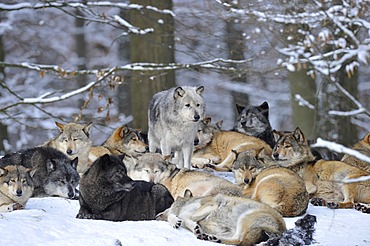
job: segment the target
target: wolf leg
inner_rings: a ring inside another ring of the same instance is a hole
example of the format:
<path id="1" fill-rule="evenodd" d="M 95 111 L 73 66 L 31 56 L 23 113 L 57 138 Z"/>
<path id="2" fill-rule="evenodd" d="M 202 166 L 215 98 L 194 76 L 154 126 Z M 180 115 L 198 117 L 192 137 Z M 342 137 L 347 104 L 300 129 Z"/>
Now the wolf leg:
<path id="1" fill-rule="evenodd" d="M 364 213 L 370 213 L 370 204 L 360 203 L 356 203 L 354 206 L 355 209 Z"/>
<path id="2" fill-rule="evenodd" d="M 191 161 L 193 152 L 193 145 L 190 144 L 190 146 L 183 147 L 182 152 L 183 157 L 183 161 L 184 167 L 190 169 L 191 165 Z"/>
<path id="3" fill-rule="evenodd" d="M 170 225 L 175 228 L 178 229 L 182 224 L 182 220 L 179 218 L 174 214 L 168 214 L 167 219 Z"/>

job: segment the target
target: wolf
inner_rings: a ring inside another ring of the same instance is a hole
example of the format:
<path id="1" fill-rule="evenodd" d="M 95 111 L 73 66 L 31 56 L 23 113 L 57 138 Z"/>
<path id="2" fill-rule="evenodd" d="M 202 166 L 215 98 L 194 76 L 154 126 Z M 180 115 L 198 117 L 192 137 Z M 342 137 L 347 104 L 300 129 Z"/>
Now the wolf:
<path id="1" fill-rule="evenodd" d="M 245 152 L 238 154 L 234 167 L 236 172 L 240 173 L 240 178 L 243 182 L 243 195 L 252 199 L 268 205 L 275 209 L 284 217 L 293 217 L 301 215 L 305 213 L 307 209 L 309 201 L 309 196 L 303 179 L 296 173 L 284 167 L 276 166 L 271 166 L 257 160 L 259 153 L 249 153 L 244 156 Z M 240 184 L 240 180 L 236 182 Z"/>
<path id="2" fill-rule="evenodd" d="M 14 153 L 4 156 L 0 161 L 0 166 L 13 165 L 21 165 L 27 168 L 32 168 L 31 174 L 34 185 L 34 189 L 33 196 L 37 197 L 52 196 L 58 196 L 72 199 L 77 197 L 76 187 L 79 185 L 79 175 L 76 169 L 77 169 L 78 157 L 72 160 L 71 160 L 61 152 L 53 148 L 47 147 L 33 147 L 35 148 L 24 149 Z"/>
<path id="3" fill-rule="evenodd" d="M 203 126 L 198 131 L 197 136 L 199 140 L 199 145 L 204 145 L 205 147 L 199 149 L 194 152 L 192 160 L 192 166 L 196 168 L 205 168 L 203 167 L 211 168 L 217 171 L 231 171 L 235 158 L 235 149 L 239 152 L 250 149 L 259 150 L 263 148 L 269 154 L 271 154 L 271 147 L 261 139 L 238 132 L 232 131 L 217 130 L 209 121 L 202 121 Z"/>
<path id="4" fill-rule="evenodd" d="M 64 124 L 57 122 L 55 122 L 60 132 L 58 136 L 46 142 L 40 146 L 50 147 L 54 148 L 64 153 L 68 158 L 72 160 L 78 157 L 78 163 L 77 170 L 80 174 L 84 173 L 87 169 L 89 165 L 89 150 L 92 145 L 92 141 L 90 137 L 92 127 L 92 123 L 84 126 L 80 124 L 74 123 L 70 123 Z"/>
<path id="5" fill-rule="evenodd" d="M 196 87 L 184 86 L 169 89 L 158 93 L 154 95 L 149 104 L 148 111 L 148 130 L 149 152 L 156 152 L 157 148 L 160 148 L 162 155 L 167 156 L 174 152 L 174 162 L 180 167 L 190 168 L 194 145 L 194 141 L 200 120 L 204 117 L 205 106 L 202 94 L 204 90 L 203 86 Z"/>
<path id="6" fill-rule="evenodd" d="M 124 125 L 114 130 L 114 131 L 101 146 L 94 146 L 90 148 L 89 159 L 91 163 L 101 156 L 105 154 L 122 155 L 126 155 L 134 157 L 143 153 L 148 152 L 149 148 L 145 141 L 141 135 L 141 131 L 131 128 L 126 125 Z"/>
<path id="7" fill-rule="evenodd" d="M 98 219 L 116 221 L 135 220 L 153 220 L 157 214 L 170 207 L 174 200 L 169 192 L 163 185 L 142 181 L 134 181 L 127 176 L 127 171 L 124 164 L 117 156 L 105 154 L 97 159 L 89 169 L 81 178 L 80 187 L 80 195 L 79 200 L 81 206 L 76 218 L 91 219 Z"/>
<path id="8" fill-rule="evenodd" d="M 186 189 L 190 190 L 194 196 L 215 195 L 219 193 L 227 194 L 237 196 L 242 196 L 242 189 L 238 186 L 227 180 L 216 176 L 208 172 L 179 168 L 174 164 L 171 163 L 168 156 L 165 157 L 158 153 L 146 153 L 138 158 L 139 160 L 134 168 L 129 172 L 129 176 L 137 180 L 143 180 L 163 184 L 170 192 L 175 199 L 179 196 L 183 196 Z"/>
<path id="9" fill-rule="evenodd" d="M 247 246 L 259 243 L 268 239 L 267 234 L 276 237 L 280 237 L 286 229 L 285 221 L 281 215 L 275 210 L 267 205 L 247 198 L 231 196 L 223 194 L 219 194 L 212 196 L 193 197 L 190 191 L 186 190 L 184 197 L 178 197 L 169 209 L 158 215 L 156 219 L 168 221 L 174 228 L 185 227 L 194 233 L 198 239 L 226 244 L 241 245 Z"/>
<path id="10" fill-rule="evenodd" d="M 367 162 L 359 159 L 353 156 L 346 154 L 345 154 L 341 160 L 342 161 L 346 163 L 361 169 L 369 173 L 370 175 L 370 163 Z M 363 137 L 360 141 L 353 146 L 353 149 L 365 155 L 370 157 L 370 133 L 369 133 Z"/>
<path id="11" fill-rule="evenodd" d="M 34 188 L 32 179 L 30 175 L 31 169 L 18 165 L 8 165 L 6 166 L 0 167 L 0 212 L 9 212 L 23 208 L 33 193 Z"/>
<path id="12" fill-rule="evenodd" d="M 293 132 L 287 132 L 281 135 L 273 151 L 273 156 L 278 164 L 285 166 L 297 173 L 303 178 L 308 193 L 311 198 L 311 203 L 315 205 L 325 205 L 330 208 L 354 208 L 363 212 L 368 212 L 370 207 L 370 180 L 353 182 L 345 180 L 356 179 L 360 179 L 369 173 L 345 162 L 337 161 L 320 160 L 316 161 L 311 152 L 310 148 L 302 131 L 298 128 Z"/>
<path id="13" fill-rule="evenodd" d="M 269 105 L 265 100 L 261 105 L 257 106 L 251 106 L 247 107 L 237 104 L 236 103 L 237 114 L 238 112 L 237 118 L 235 122 L 233 130 L 239 132 L 247 134 L 261 139 L 270 145 L 272 149 L 275 143 L 272 132 L 272 128 L 269 119 Z"/>

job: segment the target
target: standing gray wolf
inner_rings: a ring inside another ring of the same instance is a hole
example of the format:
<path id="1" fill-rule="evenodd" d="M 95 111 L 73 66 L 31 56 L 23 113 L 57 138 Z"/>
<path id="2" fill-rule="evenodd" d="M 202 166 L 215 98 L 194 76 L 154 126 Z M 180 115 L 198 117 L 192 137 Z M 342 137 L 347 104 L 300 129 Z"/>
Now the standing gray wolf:
<path id="1" fill-rule="evenodd" d="M 197 135 L 199 142 L 199 146 L 206 146 L 198 149 L 194 152 L 192 160 L 192 166 L 198 168 L 202 168 L 206 167 L 211 168 L 217 171 L 231 171 L 235 158 L 235 151 L 241 152 L 248 150 L 258 150 L 265 149 L 267 154 L 271 154 L 271 147 L 264 141 L 258 138 L 234 131 L 227 131 L 219 130 L 213 126 L 209 121 L 203 121 L 199 124 L 204 125 L 199 128 Z"/>
<path id="2" fill-rule="evenodd" d="M 272 132 L 272 128 L 269 119 L 269 106 L 267 102 L 263 102 L 260 106 L 254 106 L 246 107 L 236 104 L 236 107 L 238 115 L 234 126 L 233 130 L 253 136 L 259 138 L 263 140 L 270 145 L 271 149 L 275 145 L 274 140 Z"/>
<path id="3" fill-rule="evenodd" d="M 194 233 L 198 239 L 206 240 L 226 244 L 230 244 L 247 246 L 262 242 L 268 239 L 268 235 L 275 237 L 280 237 L 285 230 L 286 232 L 286 226 L 283 217 L 275 210 L 267 205 L 261 203 L 247 198 L 231 196 L 223 194 L 218 194 L 213 196 L 197 197 L 192 197 L 191 193 L 188 189 L 183 197 L 178 197 L 171 207 L 157 217 L 158 220 L 166 220 L 175 228 L 183 227 L 188 229 Z"/>
<path id="4" fill-rule="evenodd" d="M 311 203 L 315 205 L 325 205 L 330 208 L 354 208 L 366 213 L 370 211 L 370 180 L 353 182 L 346 182 L 346 180 L 360 178 L 369 174 L 368 172 L 341 161 L 332 161 L 322 160 L 316 161 L 311 152 L 310 148 L 302 131 L 298 128 L 293 132 L 279 133 L 280 137 L 273 150 L 273 156 L 279 165 L 285 166 L 292 170 L 301 176 L 305 182 L 306 188 L 311 198 Z"/>
<path id="5" fill-rule="evenodd" d="M 179 196 L 183 196 L 186 189 L 190 190 L 194 196 L 216 195 L 216 194 L 220 193 L 238 196 L 242 196 L 242 189 L 238 186 L 225 179 L 216 176 L 207 172 L 185 169 L 181 169 L 168 161 L 168 157 L 164 157 L 158 153 L 146 153 L 139 157 L 136 166 L 128 173 L 133 179 L 149 181 L 163 184 L 170 192 L 175 199 Z"/>
<path id="6" fill-rule="evenodd" d="M 265 166 L 264 163 L 260 163 L 257 159 L 258 154 L 254 154 L 250 153 L 248 158 L 237 158 L 235 168 L 237 168 L 243 182 L 243 195 L 247 196 L 254 200 L 261 202 L 270 206 L 278 211 L 283 217 L 295 217 L 303 214 L 307 209 L 309 198 L 304 181 L 298 174 L 286 168 L 278 166 Z"/>
<path id="7" fill-rule="evenodd" d="M 92 123 L 85 126 L 80 124 L 72 123 L 64 124 L 56 122 L 55 123 L 60 131 L 59 135 L 43 144 L 42 146 L 51 147 L 56 149 L 60 151 L 65 154 L 68 158 L 72 160 L 78 157 L 78 162 L 77 171 L 81 174 L 86 171 L 89 165 L 89 151 L 92 144 L 92 140 L 90 138 Z"/>
<path id="8" fill-rule="evenodd" d="M 9 165 L 7 166 L 0 167 L 0 212 L 10 212 L 18 209 L 22 209 L 32 195 L 33 191 L 33 184 L 32 179 L 30 175 L 31 170 L 19 165 Z"/>
<path id="9" fill-rule="evenodd" d="M 198 129 L 198 125 L 203 116 L 205 108 L 204 101 L 202 95 L 204 88 L 203 86 L 195 87 L 184 86 L 169 89 L 155 94 L 149 104 L 148 115 L 148 130 L 149 152 L 156 152 L 157 148 L 160 148 L 162 155 L 166 156 L 174 152 L 175 162 L 180 167 L 190 168 L 194 145 L 195 136 Z"/>
<path id="10" fill-rule="evenodd" d="M 76 194 L 76 188 L 79 182 L 79 176 L 76 170 L 78 161 L 77 157 L 71 161 L 68 157 L 61 152 L 53 148 L 47 147 L 36 147 L 34 148 L 26 149 L 4 156 L 0 161 L 0 166 L 9 165 L 21 165 L 27 168 L 32 168 L 32 177 L 34 185 L 34 191 L 33 196 L 39 197 L 46 196 L 58 196 L 68 198 L 75 198 Z"/>
<path id="11" fill-rule="evenodd" d="M 127 172 L 125 167 L 121 160 L 116 156 L 106 154 L 98 158 L 84 175 L 82 176 L 80 184 L 80 197 L 79 195 L 80 209 L 77 218 L 90 219 L 99 219 L 115 221 L 136 220 L 153 220 L 157 214 L 170 207 L 174 200 L 168 191 L 163 185 L 142 181 L 134 181 L 127 176 Z"/>
<path id="12" fill-rule="evenodd" d="M 359 159 L 353 156 L 346 154 L 346 156 L 345 154 L 341 160 L 341 161 L 345 162 L 351 165 L 361 169 L 369 173 L 370 175 L 370 163 L 367 162 Z M 366 136 L 353 146 L 353 149 L 365 155 L 370 157 L 370 134 L 369 132 Z"/>
<path id="13" fill-rule="evenodd" d="M 316 216 L 308 214 L 303 217 L 304 218 L 298 219 L 295 223 L 295 227 L 284 232 L 281 237 L 270 238 L 270 239 L 262 245 L 266 246 L 297 246 L 310 245 L 314 242 L 313 235 L 315 231 Z"/>
<path id="14" fill-rule="evenodd" d="M 135 157 L 139 155 L 148 151 L 148 145 L 144 141 L 143 137 L 141 135 L 140 131 L 130 128 L 126 124 L 116 129 L 101 146 L 94 146 L 90 148 L 89 159 L 91 163 L 101 156 L 105 154 L 124 155 Z"/>

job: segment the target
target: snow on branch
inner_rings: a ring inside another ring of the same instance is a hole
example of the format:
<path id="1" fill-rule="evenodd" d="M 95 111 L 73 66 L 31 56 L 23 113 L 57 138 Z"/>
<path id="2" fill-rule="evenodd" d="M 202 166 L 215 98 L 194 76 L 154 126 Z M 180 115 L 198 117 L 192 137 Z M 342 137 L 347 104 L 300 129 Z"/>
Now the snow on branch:
<path id="1" fill-rule="evenodd" d="M 315 109 L 315 106 L 313 105 L 302 97 L 302 96 L 298 94 L 294 94 L 296 95 L 294 96 L 296 101 L 297 101 L 299 106 L 305 106 L 309 108 L 310 109 Z"/>
<path id="2" fill-rule="evenodd" d="M 26 2 L 13 4 L 6 4 L 0 3 L 0 11 L 12 11 L 24 9 L 37 9 L 54 8 L 58 8 L 69 7 L 74 8 L 81 7 L 79 8 L 96 7 L 115 7 L 123 9 L 133 9 L 140 10 L 145 9 L 164 14 L 169 14 L 167 15 L 176 16 L 172 10 L 165 9 L 161 10 L 153 6 L 145 6 L 137 4 L 117 3 L 106 1 L 87 2 L 83 1 L 82 2 L 64 1 L 54 1 L 56 2 L 33 3 Z"/>
<path id="3" fill-rule="evenodd" d="M 310 146 L 313 147 L 322 147 L 327 148 L 334 151 L 338 153 L 342 153 L 351 155 L 361 160 L 368 162 L 370 166 L 370 157 L 359 152 L 353 149 L 348 148 L 340 144 L 321 139 L 322 138 L 317 138 L 316 143 Z M 353 178 L 349 179 L 346 178 L 342 181 L 345 183 L 359 182 L 362 181 L 370 180 L 370 176 L 362 176 L 362 177 L 351 179 Z"/>

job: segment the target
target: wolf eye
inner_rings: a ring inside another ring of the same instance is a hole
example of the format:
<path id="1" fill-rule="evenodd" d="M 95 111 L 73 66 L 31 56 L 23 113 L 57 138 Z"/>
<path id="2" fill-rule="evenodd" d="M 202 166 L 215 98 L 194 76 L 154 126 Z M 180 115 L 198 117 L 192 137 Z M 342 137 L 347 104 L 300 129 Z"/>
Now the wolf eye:
<path id="1" fill-rule="evenodd" d="M 190 104 L 185 104 L 185 107 L 190 107 Z"/>
<path id="2" fill-rule="evenodd" d="M 65 180 L 59 180 L 60 183 L 64 185 L 65 184 L 66 184 Z"/>
<path id="3" fill-rule="evenodd" d="M 74 141 L 79 141 L 81 139 L 76 138 L 74 139 L 72 140 Z"/>
<path id="4" fill-rule="evenodd" d="M 14 179 L 10 179 L 10 182 L 15 183 L 17 181 Z"/>
<path id="5" fill-rule="evenodd" d="M 290 145 L 285 145 L 284 148 L 290 148 L 292 146 Z"/>
<path id="6" fill-rule="evenodd" d="M 201 105 L 199 103 L 195 105 L 198 107 Z"/>

